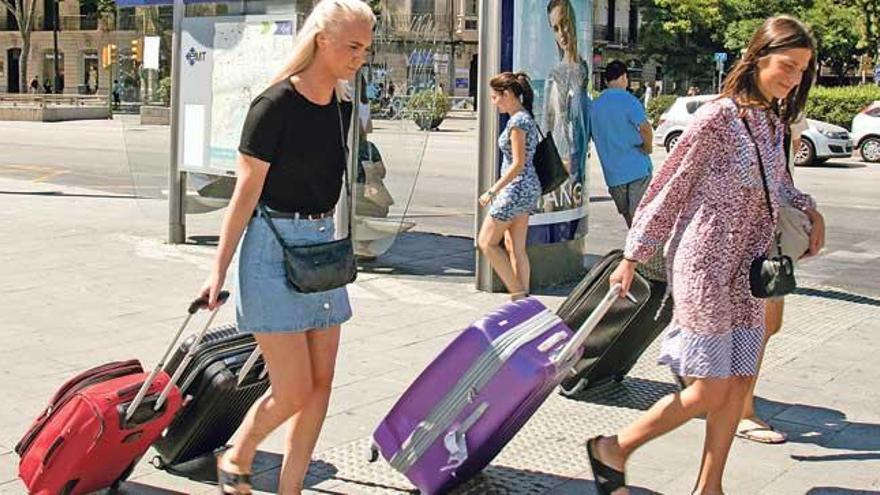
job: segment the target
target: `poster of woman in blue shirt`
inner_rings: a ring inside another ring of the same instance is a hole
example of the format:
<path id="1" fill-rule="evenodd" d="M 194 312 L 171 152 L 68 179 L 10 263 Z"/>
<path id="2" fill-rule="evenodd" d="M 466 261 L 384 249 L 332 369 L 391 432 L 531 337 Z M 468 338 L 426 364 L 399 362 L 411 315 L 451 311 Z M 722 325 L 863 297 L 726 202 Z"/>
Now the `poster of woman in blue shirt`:
<path id="1" fill-rule="evenodd" d="M 585 235 L 588 198 L 588 189 L 586 168 L 588 151 L 590 95 L 590 68 L 586 60 L 592 60 L 592 35 L 591 2 L 587 0 L 513 0 L 513 38 L 512 69 L 525 72 L 531 76 L 535 90 L 535 117 L 543 133 L 551 133 L 569 177 L 558 189 L 543 196 L 538 207 L 540 212 L 530 218 L 529 244 L 541 244 L 568 241 Z"/>

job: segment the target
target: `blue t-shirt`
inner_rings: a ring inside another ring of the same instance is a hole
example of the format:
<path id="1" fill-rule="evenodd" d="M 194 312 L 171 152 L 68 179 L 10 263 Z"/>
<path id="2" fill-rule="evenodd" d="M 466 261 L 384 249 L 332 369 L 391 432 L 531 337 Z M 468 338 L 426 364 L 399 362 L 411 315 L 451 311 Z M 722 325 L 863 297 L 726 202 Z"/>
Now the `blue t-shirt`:
<path id="1" fill-rule="evenodd" d="M 652 167 L 650 157 L 641 151 L 643 141 L 639 131 L 639 126 L 648 120 L 641 103 L 624 89 L 608 88 L 594 101 L 590 114 L 591 134 L 597 150 L 607 186 L 612 187 L 629 183 L 651 175 Z"/>

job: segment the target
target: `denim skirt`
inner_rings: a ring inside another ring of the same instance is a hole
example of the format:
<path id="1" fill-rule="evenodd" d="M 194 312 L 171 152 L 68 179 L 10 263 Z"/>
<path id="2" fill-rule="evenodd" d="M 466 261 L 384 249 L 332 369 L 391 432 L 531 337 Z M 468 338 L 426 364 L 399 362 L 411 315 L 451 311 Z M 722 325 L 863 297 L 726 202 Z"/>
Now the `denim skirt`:
<path id="1" fill-rule="evenodd" d="M 283 254 L 281 246 L 263 217 L 257 216 L 250 220 L 237 251 L 236 290 L 236 318 L 239 331 L 245 333 L 281 332 L 294 333 L 338 325 L 350 319 L 352 314 L 347 291 L 345 287 L 314 293 L 299 293 L 288 284 L 283 263 Z M 295 245 L 311 245 L 331 241 L 334 237 L 333 217 L 315 220 L 286 218 L 271 218 L 273 223 L 286 242 Z"/>

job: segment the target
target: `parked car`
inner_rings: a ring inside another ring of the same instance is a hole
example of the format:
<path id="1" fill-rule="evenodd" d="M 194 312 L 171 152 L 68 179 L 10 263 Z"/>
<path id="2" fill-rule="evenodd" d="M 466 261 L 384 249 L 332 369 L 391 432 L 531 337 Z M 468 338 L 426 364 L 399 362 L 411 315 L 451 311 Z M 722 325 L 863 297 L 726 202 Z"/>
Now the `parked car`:
<path id="1" fill-rule="evenodd" d="M 800 146 L 795 155 L 795 165 L 805 165 L 813 163 L 821 163 L 831 158 L 851 157 L 853 149 L 853 141 L 846 129 L 835 125 L 807 118 L 809 129 L 803 133 Z M 654 135 L 654 146 L 664 146 L 668 152 L 673 149 L 682 133 L 693 118 L 693 114 L 706 102 L 715 99 L 719 95 L 701 95 L 677 98 L 667 111 L 662 114 L 658 122 Z M 880 154 L 880 138 L 877 142 L 877 153 Z M 880 130 L 876 133 L 880 136 Z"/>
<path id="2" fill-rule="evenodd" d="M 662 114 L 658 120 L 654 134 L 654 146 L 664 146 L 668 152 L 672 150 L 683 132 L 692 119 L 693 115 L 702 104 L 717 97 L 717 95 L 698 95 L 700 96 L 681 97 L 677 98 L 667 111 Z"/>
<path id="3" fill-rule="evenodd" d="M 821 163 L 831 158 L 850 158 L 853 151 L 853 141 L 845 128 L 824 122 L 811 119 L 806 119 L 809 127 L 801 135 L 800 147 L 794 153 L 794 164 L 800 166 Z"/>
<path id="4" fill-rule="evenodd" d="M 852 122 L 852 135 L 855 145 L 858 149 L 863 160 L 869 162 L 880 162 L 880 101 L 875 101 L 856 115 Z"/>

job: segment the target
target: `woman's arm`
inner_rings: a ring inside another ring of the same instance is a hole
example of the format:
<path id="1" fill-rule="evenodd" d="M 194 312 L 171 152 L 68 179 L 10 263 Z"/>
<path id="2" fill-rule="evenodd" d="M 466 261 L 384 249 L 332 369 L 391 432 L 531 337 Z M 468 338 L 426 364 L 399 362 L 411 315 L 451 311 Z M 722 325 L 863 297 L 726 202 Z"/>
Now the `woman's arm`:
<path id="1" fill-rule="evenodd" d="M 731 147 L 731 141 L 725 137 L 728 122 L 735 117 L 734 111 L 717 104 L 704 109 L 684 132 L 675 148 L 652 180 L 636 211 L 632 227 L 627 237 L 624 253 L 626 258 L 633 261 L 643 262 L 650 258 L 667 240 L 680 213 L 690 201 L 694 187 L 713 161 L 724 155 L 726 147 Z"/>
<path id="2" fill-rule="evenodd" d="M 512 161 L 511 165 L 508 169 L 489 190 L 497 194 L 514 179 L 521 174 L 525 166 L 525 141 L 526 131 L 518 127 L 513 127 L 510 131 Z"/>
<path id="3" fill-rule="evenodd" d="M 521 174 L 525 166 L 525 141 L 526 131 L 519 127 L 511 127 L 510 132 L 512 161 L 511 165 L 503 175 L 484 193 L 480 196 L 479 201 L 480 205 L 486 207 L 496 195 L 519 175 Z"/>
<path id="4" fill-rule="evenodd" d="M 256 207 L 269 169 L 269 164 L 264 161 L 239 153 L 237 163 L 237 178 L 235 188 L 224 218 L 221 228 L 217 251 L 210 276 L 202 290 L 202 296 L 207 296 L 210 310 L 217 306 L 217 297 L 224 284 L 227 272 L 242 234 Z"/>

